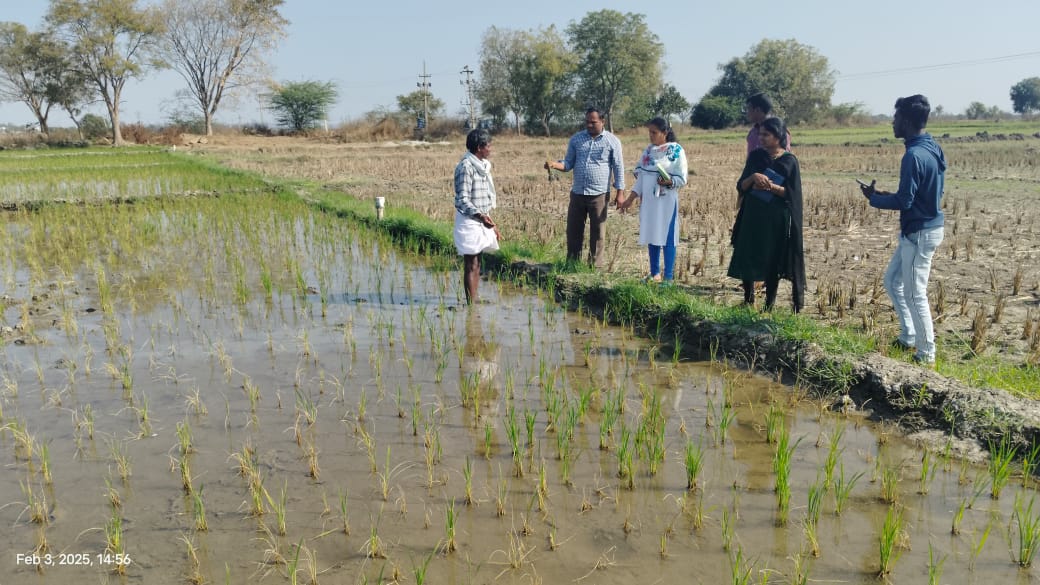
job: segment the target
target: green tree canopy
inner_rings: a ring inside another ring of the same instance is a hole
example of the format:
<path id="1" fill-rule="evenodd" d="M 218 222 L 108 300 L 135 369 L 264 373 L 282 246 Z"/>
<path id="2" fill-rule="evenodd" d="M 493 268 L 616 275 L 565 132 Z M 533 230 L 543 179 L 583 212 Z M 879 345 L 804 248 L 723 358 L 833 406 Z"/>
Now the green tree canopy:
<path id="1" fill-rule="evenodd" d="M 655 90 L 661 87 L 663 45 L 646 24 L 644 14 L 624 13 L 613 10 L 601 10 L 589 13 L 580 21 L 569 25 L 566 31 L 573 51 L 578 55 L 579 65 L 578 71 L 579 81 L 578 97 L 588 106 L 599 107 L 607 117 L 609 128 L 613 129 L 615 112 L 625 117 L 625 107 L 648 104 Z M 632 118 L 642 117 L 646 111 L 641 111 Z M 641 123 L 645 120 L 632 119 L 630 123 Z"/>
<path id="2" fill-rule="evenodd" d="M 680 94 L 678 90 L 671 84 L 666 84 L 658 93 L 650 105 L 651 115 L 667 118 L 678 115 L 683 116 L 690 111 L 690 105 L 686 98 Z"/>
<path id="3" fill-rule="evenodd" d="M 424 112 L 424 98 L 425 96 L 426 109 L 431 119 L 441 115 L 445 107 L 445 103 L 428 92 L 424 92 L 420 89 L 405 95 L 398 95 L 396 99 L 399 111 L 413 118 L 417 118 L 422 116 Z"/>
<path id="4" fill-rule="evenodd" d="M 783 116 L 788 124 L 812 121 L 819 115 L 828 112 L 834 89 L 835 73 L 831 68 L 827 59 L 810 46 L 799 43 L 795 39 L 783 40 L 764 39 L 749 50 L 747 54 L 720 65 L 722 76 L 706 95 L 716 97 L 725 97 L 741 104 L 754 93 L 764 92 L 773 100 L 778 114 Z"/>
<path id="5" fill-rule="evenodd" d="M 0 22 L 0 100 L 9 101 L 18 101 L 26 104 L 37 119 L 42 133 L 47 134 L 49 113 L 54 104 L 51 93 L 54 86 L 54 77 L 62 66 L 61 61 L 65 53 L 61 49 L 59 45 L 42 33 L 31 33 L 24 25 L 14 22 Z"/>
<path id="6" fill-rule="evenodd" d="M 1040 77 L 1031 77 L 1022 80 L 1010 88 L 1010 95 L 1013 105 L 1013 109 L 1016 113 L 1025 114 L 1029 114 L 1033 112 L 1040 111 Z"/>
<path id="7" fill-rule="evenodd" d="M 123 89 L 128 79 L 143 76 L 152 64 L 147 60 L 146 53 L 163 29 L 159 8 L 153 7 L 139 7 L 137 0 L 51 0 L 46 19 L 72 47 L 76 67 L 91 84 L 107 108 L 112 126 L 113 142 L 116 146 L 124 144 L 120 128 L 119 115 Z"/>
<path id="8" fill-rule="evenodd" d="M 989 107 L 978 101 L 972 101 L 966 109 L 964 114 L 966 118 L 974 120 L 979 119 L 986 119 L 990 118 L 995 119 L 1000 117 L 1003 113 L 998 106 L 993 106 Z"/>
<path id="9" fill-rule="evenodd" d="M 576 110 L 574 98 L 574 87 L 577 58 L 567 47 L 564 40 L 554 26 L 544 29 L 523 34 L 521 45 L 510 61 L 511 83 L 520 88 L 518 105 L 525 113 L 526 127 L 540 126 L 546 136 L 550 135 L 551 122 L 563 113 Z"/>
<path id="10" fill-rule="evenodd" d="M 326 116 L 328 107 L 335 103 L 338 96 L 338 91 L 332 82 L 304 81 L 300 82 L 289 82 L 276 87 L 269 96 L 270 107 L 276 112 L 276 119 L 279 125 L 298 132 L 311 128 Z"/>
<path id="11" fill-rule="evenodd" d="M 481 104 L 481 110 L 491 117 L 496 128 L 504 125 L 509 114 L 513 112 L 518 134 L 521 128 L 520 119 L 523 114 L 520 104 L 523 88 L 516 84 L 520 82 L 509 73 L 514 57 L 520 53 L 524 38 L 524 32 L 498 28 L 493 26 L 486 31 L 482 37 L 480 53 L 480 77 L 477 85 L 476 96 Z"/>
<path id="12" fill-rule="evenodd" d="M 707 129 L 722 129 L 739 123 L 743 117 L 743 100 L 739 100 L 732 97 L 707 95 L 693 107 L 691 118 L 691 125 Z"/>
<path id="13" fill-rule="evenodd" d="M 226 94 L 245 84 L 256 82 L 264 68 L 263 54 L 273 49 L 280 38 L 284 36 L 288 22 L 278 11 L 284 0 L 164 0 L 162 12 L 166 32 L 160 37 L 158 55 L 187 81 L 189 95 L 202 114 L 206 134 L 212 134 L 212 119 Z"/>

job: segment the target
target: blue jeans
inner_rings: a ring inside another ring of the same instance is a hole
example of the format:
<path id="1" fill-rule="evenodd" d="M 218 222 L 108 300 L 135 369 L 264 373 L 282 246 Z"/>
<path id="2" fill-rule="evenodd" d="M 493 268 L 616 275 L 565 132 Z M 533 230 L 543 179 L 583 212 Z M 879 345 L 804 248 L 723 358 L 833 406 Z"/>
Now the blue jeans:
<path id="1" fill-rule="evenodd" d="M 907 235 L 900 235 L 899 242 L 884 276 L 884 284 L 898 317 L 901 330 L 899 338 L 905 344 L 916 347 L 918 358 L 927 361 L 934 361 L 936 352 L 933 325 L 927 293 L 927 289 L 932 259 L 936 249 L 942 242 L 945 230 L 941 227 L 926 228 Z"/>
<path id="2" fill-rule="evenodd" d="M 663 246 L 649 244 L 648 248 L 650 271 L 651 276 L 656 276 L 661 273 L 661 268 L 660 263 L 662 248 L 664 253 L 664 265 L 663 280 L 668 281 L 672 281 L 674 277 L 674 268 L 677 251 L 677 246 L 669 243 Z M 673 213 L 671 223 L 666 239 L 666 241 L 670 242 L 674 241 L 677 208 Z"/>

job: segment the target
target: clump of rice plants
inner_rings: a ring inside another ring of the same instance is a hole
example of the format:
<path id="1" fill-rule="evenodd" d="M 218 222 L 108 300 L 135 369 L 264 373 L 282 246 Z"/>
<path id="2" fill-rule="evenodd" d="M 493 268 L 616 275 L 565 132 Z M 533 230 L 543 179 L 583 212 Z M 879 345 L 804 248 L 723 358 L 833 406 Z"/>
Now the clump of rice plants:
<path id="1" fill-rule="evenodd" d="M 891 504 L 888 509 L 879 536 L 879 566 L 878 577 L 884 577 L 891 573 L 892 567 L 902 554 L 902 547 L 899 546 L 901 534 L 904 526 L 904 518 L 902 510 Z"/>

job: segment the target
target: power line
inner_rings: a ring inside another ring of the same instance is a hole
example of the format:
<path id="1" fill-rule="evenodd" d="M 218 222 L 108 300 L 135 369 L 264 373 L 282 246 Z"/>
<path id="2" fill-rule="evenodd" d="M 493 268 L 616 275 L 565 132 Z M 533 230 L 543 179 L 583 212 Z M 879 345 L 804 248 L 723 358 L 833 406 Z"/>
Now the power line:
<path id="1" fill-rule="evenodd" d="M 851 74 L 838 76 L 837 80 L 851 80 L 866 79 L 911 73 L 933 71 L 962 67 L 982 65 L 1034 57 L 1040 57 L 1040 51 L 1029 52 L 988 58 L 962 61 L 938 64 L 917 66 Z"/>

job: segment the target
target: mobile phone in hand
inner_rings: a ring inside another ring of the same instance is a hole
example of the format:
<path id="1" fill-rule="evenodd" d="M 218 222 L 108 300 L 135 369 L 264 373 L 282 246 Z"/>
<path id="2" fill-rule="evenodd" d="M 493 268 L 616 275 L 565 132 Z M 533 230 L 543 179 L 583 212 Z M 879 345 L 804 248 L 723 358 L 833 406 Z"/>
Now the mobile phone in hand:
<path id="1" fill-rule="evenodd" d="M 857 178 L 858 179 L 855 179 L 858 184 L 863 187 L 867 187 L 871 186 L 867 183 Z"/>

